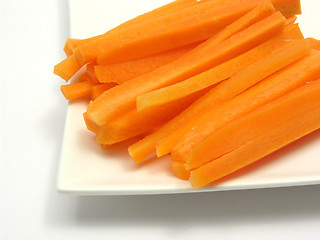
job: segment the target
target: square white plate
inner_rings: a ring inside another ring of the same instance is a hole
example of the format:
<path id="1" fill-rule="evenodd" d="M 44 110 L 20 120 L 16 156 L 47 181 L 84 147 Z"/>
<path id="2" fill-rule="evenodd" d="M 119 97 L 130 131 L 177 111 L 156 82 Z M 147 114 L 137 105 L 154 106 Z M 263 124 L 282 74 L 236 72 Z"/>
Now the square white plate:
<path id="1" fill-rule="evenodd" d="M 93 134 L 86 130 L 82 116 L 86 109 L 87 103 L 79 101 L 69 103 L 59 170 L 57 187 L 59 192 L 86 195 L 120 195 L 143 194 L 163 194 L 244 189 L 320 184 L 320 131 L 315 132 L 277 152 L 253 165 L 221 181 L 218 185 L 197 190 L 193 190 L 189 183 L 178 179 L 170 173 L 170 159 L 167 157 L 156 160 L 152 159 L 137 167 L 127 154 L 126 144 L 119 145 L 107 151 L 101 150 L 99 145 L 95 143 Z M 71 37 L 80 38 L 88 37 L 102 33 L 124 21 L 149 10 L 164 4 L 170 1 L 126 0 L 109 1 L 99 0 L 69 0 Z M 314 23 L 319 21 L 317 11 L 319 4 L 309 0 L 302 0 L 304 14 L 298 18 L 306 38 L 310 36 L 319 37 L 319 32 Z"/>

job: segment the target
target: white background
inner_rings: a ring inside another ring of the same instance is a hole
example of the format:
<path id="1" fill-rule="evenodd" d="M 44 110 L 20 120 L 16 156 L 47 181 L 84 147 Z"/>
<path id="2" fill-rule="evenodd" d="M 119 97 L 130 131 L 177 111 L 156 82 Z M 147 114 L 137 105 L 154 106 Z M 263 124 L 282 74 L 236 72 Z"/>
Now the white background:
<path id="1" fill-rule="evenodd" d="M 66 108 L 66 102 L 59 92 L 59 87 L 63 82 L 52 74 L 53 66 L 64 57 L 62 50 L 65 38 L 69 36 L 68 1 L 56 0 L 0 0 L 0 112 L 1 139 L 0 148 L 0 240 L 35 239 L 138 239 L 320 239 L 320 186 L 297 187 L 273 189 L 156 196 L 106 197 L 82 197 L 61 195 L 56 192 L 56 177 L 63 132 Z M 317 13 L 320 9 L 317 4 L 310 9 L 316 26 L 320 21 Z M 305 5 L 313 1 L 301 0 Z M 319 38 L 319 32 L 312 35 Z"/>

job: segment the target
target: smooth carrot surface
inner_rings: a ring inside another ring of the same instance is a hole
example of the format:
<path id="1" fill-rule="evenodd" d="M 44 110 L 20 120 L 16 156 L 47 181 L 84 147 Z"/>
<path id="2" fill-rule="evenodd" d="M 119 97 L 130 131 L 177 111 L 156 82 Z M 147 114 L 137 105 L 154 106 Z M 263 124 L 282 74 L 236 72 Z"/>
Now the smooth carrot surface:
<path id="1" fill-rule="evenodd" d="M 70 56 L 56 65 L 54 67 L 54 73 L 63 79 L 67 82 L 71 79 L 74 74 L 80 70 L 81 66 L 77 61 L 74 55 L 72 55 Z"/>
<path id="2" fill-rule="evenodd" d="M 236 112 L 243 114 L 244 113 L 249 112 L 250 108 L 264 104 L 274 99 L 283 95 L 292 90 L 301 86 L 307 82 L 310 82 L 320 76 L 320 53 L 317 51 L 313 51 L 310 55 L 295 63 L 289 67 L 263 81 L 257 85 L 230 101 L 230 104 L 226 104 L 230 112 L 237 108 Z M 260 135 L 259 131 L 252 129 L 252 131 L 248 131 L 248 133 L 243 135 L 241 139 L 235 136 L 230 131 L 228 145 L 223 140 L 226 136 L 223 137 L 218 140 L 216 137 L 215 131 L 207 137 L 192 149 L 189 156 L 185 156 L 182 160 L 187 162 L 186 166 L 188 170 L 195 168 L 207 162 L 231 151 L 238 147 L 254 134 L 257 136 Z M 272 120 L 276 120 L 271 118 L 265 118 L 265 121 L 271 121 L 267 124 L 273 124 Z M 203 150 L 206 145 L 207 149 L 205 153 Z M 282 117 L 281 121 L 288 118 L 287 117 Z M 295 113 L 294 108 L 291 108 L 292 112 Z M 243 131 L 239 127 L 238 132 Z M 259 130 L 264 130 L 263 127 Z"/>
<path id="3" fill-rule="evenodd" d="M 186 18 L 180 19 L 166 26 L 162 29 L 158 29 L 150 34 L 146 34 L 145 37 L 139 37 L 139 39 L 135 39 L 118 44 L 108 48 L 97 57 L 97 62 L 101 64 L 105 64 L 140 58 L 159 52 L 165 51 L 174 48 L 197 42 L 204 41 L 215 34 L 226 26 L 234 21 L 256 6 L 259 2 L 255 0 L 249 0 L 249 1 L 241 4 L 231 5 L 219 8 L 209 8 L 205 7 L 201 13 Z M 203 6 L 207 3 L 204 3 L 200 6 Z"/>
<path id="4" fill-rule="evenodd" d="M 111 88 L 116 86 L 117 85 L 119 84 L 115 83 L 101 83 L 103 84 L 99 84 L 92 86 L 90 95 L 92 100 L 94 100 L 98 97 L 104 92 L 107 90 L 111 89 Z"/>
<path id="5" fill-rule="evenodd" d="M 239 60 L 237 61 L 233 59 L 207 71 L 179 83 L 163 88 L 152 91 L 137 97 L 137 107 L 138 111 L 148 108 L 166 103 L 175 100 L 193 93 L 224 80 L 248 65 L 251 61 L 242 61 L 245 59 L 235 58 Z M 245 15 L 226 27 L 210 40 L 210 42 L 218 42 L 225 39 L 259 21 L 275 12 L 273 5 L 269 2 L 264 2 Z M 249 59 L 253 62 L 257 60 L 259 56 L 255 59 Z"/>
<path id="6" fill-rule="evenodd" d="M 177 115 L 186 108 L 196 99 L 203 94 L 208 90 L 204 90 L 204 91 L 191 95 L 183 99 L 180 99 L 172 104 L 162 105 L 155 109 L 139 112 L 134 108 L 114 119 L 108 122 L 100 128 L 97 134 L 96 141 L 101 144 L 106 144 L 110 145 L 142 134 L 155 128 Z"/>
<path id="7" fill-rule="evenodd" d="M 156 54 L 145 58 L 124 62 L 114 64 L 104 65 L 96 65 L 94 70 L 97 78 L 101 83 L 110 82 L 116 82 L 120 84 L 134 78 L 152 71 L 162 66 L 170 63 L 176 60 L 197 46 L 199 44 L 192 44 L 187 46 Z"/>
<path id="8" fill-rule="evenodd" d="M 157 130 L 136 143 L 129 147 L 129 151 L 132 158 L 137 162 L 141 161 L 154 152 L 156 148 L 157 143 L 166 137 L 172 132 L 179 128 L 179 125 L 183 124 L 196 116 L 209 109 L 210 109 L 216 105 L 212 105 L 211 96 L 210 92 L 209 92 L 203 96 L 196 101 L 188 108 L 183 112 Z M 274 50 L 286 44 L 288 40 L 299 39 L 303 39 L 303 36 L 298 26 L 299 25 L 291 25 L 285 27 L 283 31 L 279 35 L 243 54 L 244 58 L 240 60 L 240 62 L 245 61 L 246 56 L 253 56 L 250 58 L 255 58 L 256 55 L 260 56 L 264 56 L 268 54 Z"/>
<path id="9" fill-rule="evenodd" d="M 219 7 L 215 7 L 215 2 L 207 1 L 203 3 L 156 19 L 139 24 L 133 27 L 101 39 L 77 48 L 74 53 L 79 63 L 82 64 L 96 60 L 100 64 L 107 64 L 138 59 L 150 55 L 198 42 L 204 41 L 235 20 L 257 5 L 261 1 L 257 0 L 250 0 L 248 2 Z"/>
<path id="10" fill-rule="evenodd" d="M 70 100 L 86 96 L 90 94 L 91 89 L 93 85 L 91 82 L 87 81 L 82 81 L 84 82 L 70 83 L 72 84 L 62 85 L 61 87 L 61 91 L 66 99 L 69 100 Z"/>
<path id="11" fill-rule="evenodd" d="M 89 105 L 87 110 L 89 118 L 98 125 L 103 125 L 107 120 L 120 114 L 135 105 L 136 97 L 146 92 L 175 83 L 183 80 L 215 66 L 236 56 L 256 46 L 279 33 L 284 28 L 285 18 L 279 13 L 275 13 L 250 27 L 234 35 L 233 37 L 212 46 L 205 42 L 174 62 L 169 65 L 166 65 L 146 74 L 126 82 L 107 91 Z"/>
<path id="12" fill-rule="evenodd" d="M 122 31 L 124 29 L 129 28 L 133 26 L 153 19 L 162 16 L 194 5 L 198 5 L 205 1 L 189 0 L 178 0 L 167 4 L 153 10 L 145 13 L 127 21 L 112 29 L 103 34 L 96 36 L 84 39 L 67 38 L 66 43 L 65 41 L 64 51 L 68 57 L 73 54 L 75 49 L 79 46 L 87 44 L 107 35 L 112 34 L 118 31 Z M 214 0 L 219 6 L 225 2 L 221 0 Z"/>
<path id="13" fill-rule="evenodd" d="M 300 111 L 302 109 L 306 109 L 303 113 L 291 118 L 290 121 L 280 124 L 276 127 L 271 128 L 263 134 L 253 139 L 235 150 L 212 161 L 192 171 L 189 180 L 193 187 L 196 188 L 202 187 L 208 184 L 234 172 L 262 158 L 288 144 L 320 128 L 320 101 L 314 100 L 314 96 L 319 99 L 320 93 L 320 81 L 318 80 L 305 85 L 289 94 L 283 96 L 282 101 L 284 101 L 290 98 L 296 98 L 298 100 L 294 107 Z M 258 109 L 251 114 L 246 116 L 246 120 L 242 120 L 244 125 L 248 124 L 247 119 L 268 107 L 268 104 L 262 108 Z M 310 109 L 308 102 L 300 105 L 299 100 L 303 103 L 303 99 L 309 97 L 314 104 L 318 104 L 317 106 Z M 261 124 L 261 122 L 254 122 L 254 124 Z M 278 103 L 276 104 L 283 104 L 283 102 Z"/>
<path id="14" fill-rule="evenodd" d="M 208 111 L 214 111 L 217 106 L 219 110 L 219 105 L 229 100 L 275 72 L 281 69 L 306 55 L 310 52 L 310 46 L 308 42 L 304 40 L 295 40 L 264 57 L 250 66 L 244 69 L 237 74 L 217 86 L 210 91 L 211 99 L 211 103 L 214 108 Z M 206 121 L 203 119 L 210 120 L 206 117 L 207 113 L 194 118 L 182 125 L 159 143 L 156 148 L 158 156 L 162 156 L 172 151 L 173 148 L 182 136 L 187 142 L 185 134 L 191 129 L 195 127 L 201 122 Z M 188 142 L 192 145 L 201 138 L 199 138 L 195 141 Z M 179 144 L 179 146 L 183 145 L 183 149 L 187 149 L 187 145 Z M 219 123 L 224 119 L 221 117 Z M 229 112 L 227 108 L 225 112 Z M 214 116 L 218 118 L 218 115 Z M 182 151 L 182 147 L 181 149 L 178 151 Z"/>

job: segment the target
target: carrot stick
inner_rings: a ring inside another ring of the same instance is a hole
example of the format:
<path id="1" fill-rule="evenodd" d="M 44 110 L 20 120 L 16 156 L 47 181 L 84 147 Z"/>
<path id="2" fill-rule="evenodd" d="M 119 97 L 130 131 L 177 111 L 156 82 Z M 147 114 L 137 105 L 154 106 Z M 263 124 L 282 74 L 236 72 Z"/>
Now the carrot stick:
<path id="1" fill-rule="evenodd" d="M 153 19 L 182 9 L 189 7 L 193 5 L 198 5 L 204 1 L 190 0 L 177 0 L 179 1 L 174 1 L 151 11 L 145 13 L 127 21 L 112 29 L 103 34 L 89 38 L 83 39 L 79 39 L 69 38 L 67 39 L 64 47 L 64 51 L 68 57 L 73 54 L 74 50 L 79 46 L 95 41 L 102 37 L 115 32 L 120 31 L 126 28 L 129 28 L 133 26 Z M 218 5 L 222 4 L 220 0 L 214 0 Z"/>
<path id="2" fill-rule="evenodd" d="M 225 108 L 230 107 L 229 110 L 231 114 L 237 116 L 242 115 L 254 108 L 270 101 L 275 98 L 285 94 L 290 91 L 301 86 L 302 85 L 313 80 L 320 75 L 320 52 L 314 50 L 310 55 L 293 64 L 286 69 L 266 79 L 257 85 L 231 100 L 230 102 L 225 104 Z M 231 151 L 240 146 L 243 142 L 231 133 L 229 143 L 231 145 L 226 145 L 226 143 L 222 141 L 223 137 L 219 139 L 220 145 L 214 139 L 216 134 L 214 129 L 210 135 L 193 148 L 188 156 L 183 157 L 182 161 L 188 162 L 186 166 L 189 169 L 195 168 L 207 162 Z M 257 136 L 260 135 L 259 130 L 253 130 L 243 136 L 243 139 L 248 139 L 253 134 Z M 202 152 L 203 146 L 216 146 L 205 153 Z M 271 125 L 273 119 L 266 118 Z M 243 131 L 239 129 L 238 131 Z"/>
<path id="3" fill-rule="evenodd" d="M 143 139 L 129 147 L 129 152 L 131 156 L 136 162 L 140 162 L 148 156 L 155 151 L 156 145 L 158 142 L 168 136 L 171 132 L 176 130 L 182 124 L 189 121 L 196 116 L 209 109 L 213 107 L 211 99 L 211 95 L 208 93 L 196 101 L 192 105 L 179 115 L 173 119 L 151 134 L 147 136 Z M 274 50 L 286 44 L 288 39 L 303 39 L 303 36 L 298 26 L 296 25 L 291 25 L 285 27 L 283 32 L 279 35 L 243 54 L 243 55 L 251 58 L 256 55 L 260 56 L 264 56 L 268 54 Z M 245 56 L 241 61 L 247 61 Z"/>
<path id="4" fill-rule="evenodd" d="M 310 46 L 306 40 L 296 40 L 278 49 L 267 56 L 261 59 L 249 67 L 244 69 L 232 77 L 228 80 L 221 83 L 210 91 L 211 98 L 210 98 L 213 108 L 211 111 L 215 112 L 216 111 L 215 107 L 219 106 L 219 104 L 226 102 L 235 96 L 272 74 L 306 55 L 310 52 Z M 207 113 L 196 118 L 190 119 L 190 121 L 180 125 L 179 128 L 174 131 L 157 145 L 157 155 L 162 156 L 170 152 L 182 136 L 187 141 L 185 134 L 192 128 L 197 125 L 206 118 Z M 219 117 L 219 122 L 217 125 L 223 122 L 225 119 Z M 189 149 L 185 144 L 183 149 Z M 217 107 L 217 111 L 222 108 Z M 225 113 L 229 113 L 228 108 Z M 193 140 L 189 143 L 193 144 Z M 214 116 L 218 118 L 218 115 Z"/>
<path id="5" fill-rule="evenodd" d="M 100 127 L 97 133 L 96 141 L 101 144 L 105 144 L 110 145 L 142 134 L 148 131 L 152 130 L 160 124 L 162 124 L 177 115 L 186 108 L 196 99 L 202 95 L 208 90 L 205 90 L 189 96 L 183 99 L 180 99 L 172 104 L 163 105 L 156 108 L 151 111 L 147 110 L 145 111 L 139 112 L 134 108 L 130 110 L 124 114 L 106 123 L 104 126 Z"/>
<path id="6" fill-rule="evenodd" d="M 61 86 L 61 91 L 66 99 L 69 100 L 70 100 L 86 96 L 90 94 L 91 88 L 93 85 L 91 82 L 87 81 L 82 81 L 84 82 L 80 82 L 64 85 Z"/>
<path id="7" fill-rule="evenodd" d="M 172 62 L 176 60 L 197 46 L 199 44 L 192 44 L 187 46 L 172 50 L 161 53 L 144 58 L 130 61 L 113 64 L 105 65 L 96 65 L 94 70 L 97 78 L 101 83 L 110 82 L 116 82 L 120 84 L 127 81 L 132 79 L 140 75 L 142 75 L 152 71 L 164 65 Z"/>
<path id="8" fill-rule="evenodd" d="M 67 56 L 68 57 L 72 55 L 74 51 L 75 48 L 79 46 L 90 42 L 96 39 L 98 39 L 98 37 L 91 37 L 93 38 L 83 39 L 67 38 L 67 39 L 64 46 L 64 51 Z"/>
<path id="9" fill-rule="evenodd" d="M 81 68 L 81 65 L 79 65 L 74 55 L 72 55 L 70 56 L 56 65 L 54 67 L 54 74 L 58 75 L 59 76 L 67 82 L 68 82 L 73 75 Z"/>
<path id="10" fill-rule="evenodd" d="M 188 95 L 210 86 L 224 80 L 257 60 L 260 56 L 254 56 L 256 57 L 248 60 L 250 61 L 244 61 L 239 57 L 226 62 L 191 78 L 173 85 L 146 93 L 138 97 L 137 98 L 137 107 L 138 111 L 148 108 L 167 103 Z M 226 27 L 215 36 L 215 41 L 219 41 L 227 38 L 237 32 L 248 27 L 275 12 L 273 5 L 269 2 L 264 2 L 245 15 Z"/>
<path id="11" fill-rule="evenodd" d="M 146 56 L 198 42 L 204 41 L 235 20 L 250 10 L 258 4 L 261 0 L 249 0 L 248 2 L 219 7 L 215 7 L 215 2 L 208 1 L 196 6 L 181 10 L 165 16 L 136 25 L 131 28 L 111 34 L 94 42 L 77 48 L 74 53 L 78 61 L 81 65 L 95 60 L 100 64 L 108 64 L 132 60 L 142 58 Z"/>
<path id="12" fill-rule="evenodd" d="M 257 115 L 267 113 L 270 108 L 278 107 L 280 105 L 284 105 L 292 99 L 296 99 L 290 107 L 292 109 L 303 111 L 303 114 L 298 114 L 287 121 L 275 127 L 268 128 L 264 134 L 257 137 L 231 152 L 216 159 L 192 171 L 189 180 L 194 188 L 199 188 L 219 179 L 255 162 L 271 153 L 300 138 L 320 128 L 320 102 L 318 101 L 320 94 L 320 81 L 318 80 L 305 85 L 302 87 L 284 96 L 278 100 L 276 104 L 269 104 L 257 109 L 250 114 L 245 116 L 245 119 L 239 119 L 238 122 L 245 127 L 249 122 L 255 125 L 261 124 L 269 120 L 265 119 L 261 121 L 249 121 Z M 311 108 L 310 103 L 311 103 L 318 106 Z M 279 114 L 281 119 L 286 114 Z"/>
<path id="13" fill-rule="evenodd" d="M 119 85 L 116 83 L 101 83 L 103 84 L 99 84 L 92 86 L 90 96 L 91 94 L 91 99 L 94 100 L 101 95 L 101 94 L 107 90 L 112 89 L 110 88 L 117 86 L 115 85 Z"/>
<path id="14" fill-rule="evenodd" d="M 100 126 L 110 119 L 124 112 L 134 106 L 136 97 L 146 92 L 181 81 L 189 77 L 193 76 L 240 54 L 256 46 L 262 42 L 274 36 L 282 30 L 286 19 L 279 13 L 275 13 L 269 17 L 236 34 L 232 37 L 226 40 L 212 46 L 209 38 L 209 43 L 205 42 L 174 62 L 159 68 L 153 71 L 119 85 L 105 92 L 98 98 L 89 105 L 87 110 L 89 119 Z"/>

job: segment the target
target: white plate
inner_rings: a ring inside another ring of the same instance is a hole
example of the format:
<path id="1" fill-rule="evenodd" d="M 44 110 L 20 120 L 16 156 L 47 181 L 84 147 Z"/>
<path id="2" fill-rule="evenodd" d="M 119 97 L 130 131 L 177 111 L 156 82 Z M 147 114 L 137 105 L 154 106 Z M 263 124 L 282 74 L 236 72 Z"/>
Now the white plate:
<path id="1" fill-rule="evenodd" d="M 290 186 L 320 184 L 320 131 L 315 132 L 251 166 L 227 178 L 216 186 L 193 190 L 189 183 L 178 179 L 171 174 L 169 168 L 170 161 L 168 157 L 156 160 L 153 158 L 140 166 L 136 166 L 127 153 L 126 144 L 119 145 L 107 151 L 101 150 L 99 145 L 95 144 L 93 134 L 87 131 L 82 118 L 82 114 L 86 108 L 86 102 L 71 102 L 68 107 L 64 138 L 59 170 L 57 187 L 59 192 L 87 195 L 119 195 L 142 194 L 163 194 L 193 192 L 212 191 Z M 71 37 L 80 38 L 100 34 L 126 20 L 165 3 L 164 1 L 156 1 L 138 0 L 134 1 L 126 0 L 109 1 L 99 0 L 70 0 L 70 15 Z M 304 13 L 299 20 L 302 29 L 306 36 L 320 37 L 315 24 L 315 18 L 319 19 L 314 1 L 302 0 Z"/>

